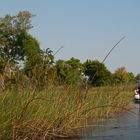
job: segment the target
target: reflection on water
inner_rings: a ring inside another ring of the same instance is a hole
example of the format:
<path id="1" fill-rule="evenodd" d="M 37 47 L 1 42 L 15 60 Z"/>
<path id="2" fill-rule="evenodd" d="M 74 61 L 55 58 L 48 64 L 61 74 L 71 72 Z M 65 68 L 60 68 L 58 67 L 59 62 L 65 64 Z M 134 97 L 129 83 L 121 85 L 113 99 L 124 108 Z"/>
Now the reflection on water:
<path id="1" fill-rule="evenodd" d="M 133 114 L 132 112 L 129 112 L 122 114 L 119 116 L 113 119 L 110 119 L 104 122 L 100 123 L 98 127 L 92 127 L 82 130 L 81 134 L 81 138 L 79 138 L 79 140 L 136 140 L 140 140 L 140 104 L 134 104 Z M 77 140 L 78 140 L 78 139 L 74 139 Z"/>

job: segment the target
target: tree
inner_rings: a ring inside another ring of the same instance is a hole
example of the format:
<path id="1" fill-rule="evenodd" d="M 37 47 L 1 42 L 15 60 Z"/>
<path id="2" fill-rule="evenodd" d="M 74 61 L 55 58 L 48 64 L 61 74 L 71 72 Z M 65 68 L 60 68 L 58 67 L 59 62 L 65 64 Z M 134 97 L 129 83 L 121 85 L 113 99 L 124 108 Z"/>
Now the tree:
<path id="1" fill-rule="evenodd" d="M 73 69 L 78 69 L 76 70 L 82 71 L 82 63 L 81 65 L 80 60 L 73 57 L 69 60 L 65 62 L 70 65 Z"/>
<path id="2" fill-rule="evenodd" d="M 15 16 L 6 15 L 4 18 L 0 18 L 0 57 L 9 61 L 17 61 L 24 60 L 25 56 L 24 47 L 22 42 L 23 38 L 23 32 L 27 32 L 32 28 L 31 21 L 31 17 L 33 16 L 30 12 L 26 11 L 22 11 L 24 12 L 20 12 Z"/>
<path id="3" fill-rule="evenodd" d="M 81 65 L 80 60 L 73 58 L 69 59 L 71 60 L 66 61 L 62 60 L 58 60 L 56 63 L 56 67 L 58 80 L 60 84 L 76 84 L 74 85 L 80 84 L 80 83 L 82 79 L 81 80 L 82 67 L 82 63 Z"/>
<path id="4" fill-rule="evenodd" d="M 37 40 L 30 34 L 29 33 L 29 29 L 33 28 L 32 27 L 31 23 L 31 19 L 33 15 L 29 12 L 27 11 L 23 11 L 14 16 L 7 15 L 3 18 L 0 18 L 0 61 L 4 63 L 1 63 L 0 66 L 0 71 L 2 71 L 2 70 L 6 64 L 5 63 L 11 64 L 13 63 L 17 63 L 21 61 L 23 61 L 24 65 L 24 72 L 28 77 L 32 79 L 32 81 L 36 81 L 40 83 L 42 82 L 40 79 L 44 80 L 42 71 L 44 70 L 44 61 L 42 55 L 41 57 L 41 52 L 39 44 Z"/>
<path id="5" fill-rule="evenodd" d="M 47 50 L 41 50 L 41 55 L 43 59 L 43 61 L 44 61 L 46 65 L 51 66 L 54 64 L 54 55 L 52 53 L 54 52 L 49 48 L 45 49 Z"/>
<path id="6" fill-rule="evenodd" d="M 98 86 L 102 86 L 107 85 L 111 83 L 111 72 L 108 70 L 107 69 L 103 63 L 101 63 L 97 60 L 88 60 L 83 64 L 84 66 L 84 70 L 85 68 L 84 73 L 87 77 L 88 75 L 88 80 L 91 85 Z"/>
<path id="7" fill-rule="evenodd" d="M 126 71 L 125 67 L 121 67 L 117 69 L 114 74 L 114 79 L 116 84 L 121 84 L 128 83 L 130 79 L 130 74 Z"/>
<path id="8" fill-rule="evenodd" d="M 91 85 L 97 86 L 101 86 L 110 84 L 111 80 L 111 72 L 108 70 L 107 69 L 104 64 L 99 62 L 98 60 L 93 60 L 95 61 L 91 60 L 87 60 L 83 65 L 84 65 L 84 73 L 87 77 L 88 75 L 88 80 Z"/>
<path id="9" fill-rule="evenodd" d="M 47 50 L 41 50 L 41 55 L 43 62 L 43 68 L 41 73 L 44 73 L 44 77 L 43 77 L 45 84 L 46 82 L 48 86 L 55 84 L 57 75 L 56 73 L 56 69 L 54 65 L 55 61 L 54 63 L 54 58 L 53 51 L 49 48 L 45 49 Z"/>
<path id="10" fill-rule="evenodd" d="M 33 81 L 35 81 L 36 85 L 41 86 L 45 86 L 43 85 L 48 84 L 47 82 L 51 83 L 52 79 L 54 80 L 55 75 L 54 62 L 54 57 L 52 53 L 52 49 L 51 51 L 50 48 L 48 48 L 45 50 L 40 50 L 39 44 L 37 40 L 29 34 L 25 32 L 24 37 L 25 53 L 26 57 L 24 69 L 25 74 L 29 77 L 32 78 Z"/>
<path id="11" fill-rule="evenodd" d="M 132 72 L 128 72 L 129 78 L 129 82 L 136 82 L 135 76 Z"/>
<path id="12" fill-rule="evenodd" d="M 22 41 L 24 48 L 23 50 L 25 54 L 26 58 L 25 63 L 24 70 L 27 75 L 31 77 L 34 75 L 36 74 L 34 73 L 33 75 L 33 71 L 37 68 L 38 71 L 41 67 L 42 70 L 43 59 L 41 58 L 41 54 L 39 44 L 37 40 L 29 34 L 26 32 L 25 31 L 22 35 L 23 40 Z M 37 71 L 36 75 L 37 77 L 37 73 L 38 73 Z"/>
<path id="13" fill-rule="evenodd" d="M 82 77 L 83 67 L 79 59 L 77 59 L 73 57 L 69 60 L 65 62 L 67 63 L 66 64 L 70 65 L 71 69 L 70 68 L 71 73 L 70 71 L 71 75 L 71 83 L 75 84 L 78 83 L 76 84 L 81 84 L 82 80 L 83 80 Z"/>
<path id="14" fill-rule="evenodd" d="M 137 81 L 140 80 L 140 73 L 138 73 L 135 78 Z"/>
<path id="15" fill-rule="evenodd" d="M 8 61 L 8 65 L 9 64 L 21 62 L 24 64 L 23 67 L 23 71 L 26 76 L 31 80 L 39 86 L 41 82 L 43 85 L 45 81 L 49 79 L 50 75 L 53 75 L 54 69 L 53 70 L 54 56 L 53 57 L 52 52 L 49 48 L 44 51 L 41 50 L 38 42 L 36 38 L 34 38 L 30 33 L 29 35 L 29 30 L 33 27 L 31 23 L 31 19 L 33 16 L 30 12 L 26 11 L 22 11 L 17 14 L 18 15 L 13 16 L 7 15 L 3 18 L 0 18 L 0 68 L 0 72 L 4 71 L 5 66 Z"/>

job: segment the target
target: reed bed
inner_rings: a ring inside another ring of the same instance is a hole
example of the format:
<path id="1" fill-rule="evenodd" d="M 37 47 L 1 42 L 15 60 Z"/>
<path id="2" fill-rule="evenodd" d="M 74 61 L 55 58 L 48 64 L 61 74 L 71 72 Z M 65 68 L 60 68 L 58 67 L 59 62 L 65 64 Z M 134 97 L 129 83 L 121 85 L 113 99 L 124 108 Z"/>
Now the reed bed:
<path id="1" fill-rule="evenodd" d="M 57 87 L 47 90 L 42 91 L 38 91 L 16 90 L 6 91 L 1 93 L 0 96 L 0 139 L 11 140 L 44 140 L 63 139 L 78 136 L 78 132 L 79 128 L 83 127 L 87 124 L 89 120 L 93 122 L 100 121 L 101 119 L 110 117 L 114 115 L 119 112 L 125 111 L 129 111 L 131 108 L 132 96 L 132 92 L 133 88 L 128 90 L 128 87 L 121 86 L 123 87 L 115 87 L 93 88 L 88 88 L 62 87 Z"/>

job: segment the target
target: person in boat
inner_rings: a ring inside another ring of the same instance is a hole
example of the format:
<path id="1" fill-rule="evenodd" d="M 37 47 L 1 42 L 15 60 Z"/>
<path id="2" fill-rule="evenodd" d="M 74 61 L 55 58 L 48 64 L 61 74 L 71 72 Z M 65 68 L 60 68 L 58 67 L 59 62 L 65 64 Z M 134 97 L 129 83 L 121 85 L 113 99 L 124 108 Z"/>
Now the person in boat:
<path id="1" fill-rule="evenodd" d="M 138 82 L 138 88 L 139 89 L 135 90 L 135 95 L 134 96 L 135 100 L 140 100 L 140 79 Z"/>
<path id="2" fill-rule="evenodd" d="M 135 94 L 140 94 L 140 85 L 136 91 L 135 89 Z"/>

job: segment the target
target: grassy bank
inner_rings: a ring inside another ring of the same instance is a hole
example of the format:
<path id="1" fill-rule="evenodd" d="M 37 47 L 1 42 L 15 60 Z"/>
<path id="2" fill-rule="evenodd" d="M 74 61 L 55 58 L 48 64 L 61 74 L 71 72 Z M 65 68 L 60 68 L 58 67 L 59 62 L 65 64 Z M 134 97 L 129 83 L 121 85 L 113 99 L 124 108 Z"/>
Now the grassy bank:
<path id="1" fill-rule="evenodd" d="M 0 94 L 0 139 L 19 139 L 19 140 L 23 139 L 30 140 L 30 139 L 37 140 L 62 138 L 77 135 L 78 129 L 86 124 L 88 120 L 92 120 L 92 122 L 105 118 L 109 117 L 113 115 L 118 112 L 124 111 L 128 111 L 131 107 L 132 93 L 132 89 L 129 85 L 129 87 L 116 87 L 94 88 L 86 89 L 82 88 L 62 87 L 56 87 L 52 89 L 40 92 L 34 91 L 31 92 L 26 90 L 12 91 L 6 91 Z"/>

